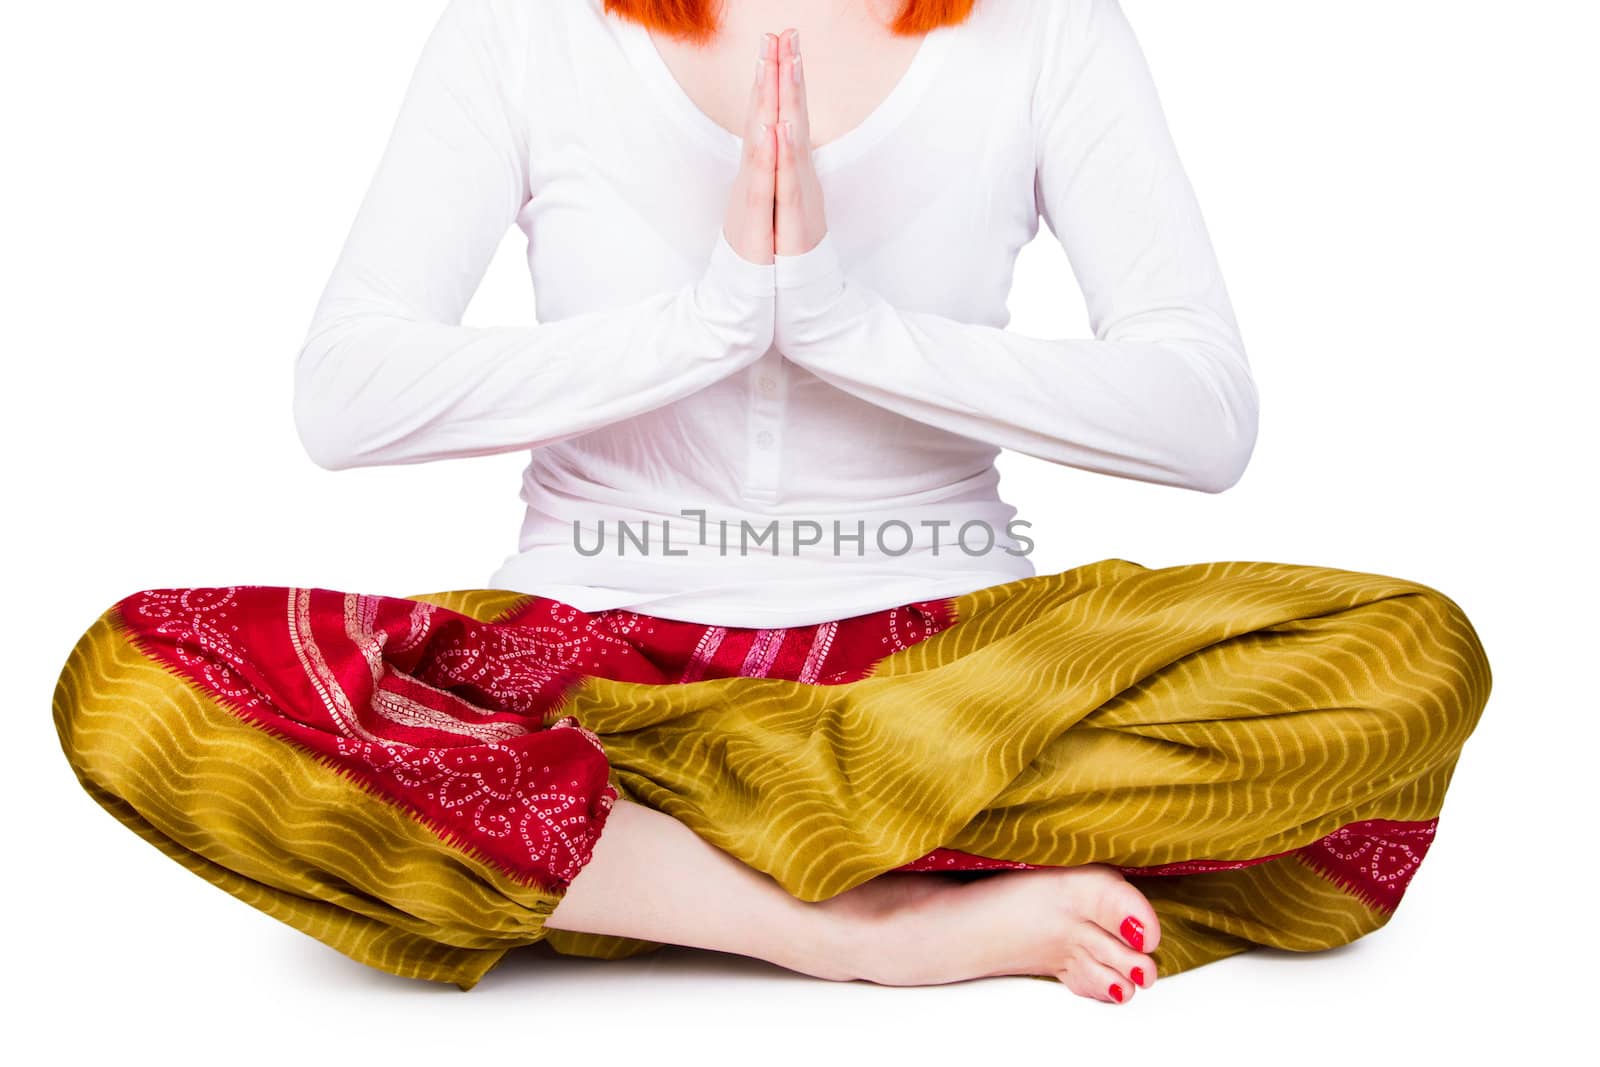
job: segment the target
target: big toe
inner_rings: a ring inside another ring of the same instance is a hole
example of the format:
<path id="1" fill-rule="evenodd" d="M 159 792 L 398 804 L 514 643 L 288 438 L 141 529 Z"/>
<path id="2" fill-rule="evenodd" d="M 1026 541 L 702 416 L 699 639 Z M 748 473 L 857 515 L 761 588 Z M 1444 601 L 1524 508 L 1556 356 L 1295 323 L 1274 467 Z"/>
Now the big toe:
<path id="1" fill-rule="evenodd" d="M 1136 951 L 1146 953 L 1154 951 L 1160 941 L 1160 926 L 1155 911 L 1143 894 L 1126 881 L 1108 888 L 1098 903 L 1093 920 Z"/>

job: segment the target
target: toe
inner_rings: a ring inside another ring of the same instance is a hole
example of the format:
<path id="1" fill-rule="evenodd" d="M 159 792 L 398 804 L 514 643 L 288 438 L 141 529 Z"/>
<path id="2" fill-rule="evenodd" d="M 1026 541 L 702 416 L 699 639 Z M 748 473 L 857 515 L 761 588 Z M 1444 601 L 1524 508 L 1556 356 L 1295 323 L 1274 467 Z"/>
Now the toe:
<path id="1" fill-rule="evenodd" d="M 1110 1003 L 1125 1003 L 1132 999 L 1135 991 L 1128 978 L 1086 953 L 1075 955 L 1064 970 L 1058 973 L 1058 978 L 1074 992 L 1079 995 Z"/>
<path id="2" fill-rule="evenodd" d="M 1081 946 L 1088 954 L 1119 973 L 1135 988 L 1149 988 L 1155 981 L 1157 974 L 1157 965 L 1149 954 L 1133 951 L 1122 938 L 1113 936 L 1096 923 L 1086 922 L 1082 924 Z"/>
<path id="3" fill-rule="evenodd" d="M 1095 922 L 1137 952 L 1149 953 L 1155 950 L 1160 941 L 1160 927 L 1155 911 L 1143 894 L 1128 882 L 1122 881 L 1108 886 L 1097 906 L 1093 917 Z"/>

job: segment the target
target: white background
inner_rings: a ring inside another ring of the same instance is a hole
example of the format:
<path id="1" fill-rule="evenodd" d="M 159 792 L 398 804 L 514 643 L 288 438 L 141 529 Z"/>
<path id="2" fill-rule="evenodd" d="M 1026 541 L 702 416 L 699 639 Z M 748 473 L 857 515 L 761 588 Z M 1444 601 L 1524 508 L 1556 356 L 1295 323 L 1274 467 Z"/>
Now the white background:
<path id="1" fill-rule="evenodd" d="M 942 1061 L 955 1058 L 1325 1062 L 1555 1048 L 1586 1021 L 1593 963 L 1597 632 L 1593 505 L 1597 283 L 1595 5 L 1581 0 L 1343 0 L 1126 0 L 1222 263 L 1261 391 L 1261 430 L 1251 466 L 1235 488 L 1212 496 L 1006 457 L 1003 491 L 1033 523 L 1041 572 L 1117 555 L 1152 567 L 1209 559 L 1289 560 L 1395 574 L 1436 586 L 1473 618 L 1495 671 L 1491 704 L 1460 760 L 1433 848 L 1390 925 L 1352 945 L 1313 957 L 1260 951 L 1175 975 L 1120 1007 L 1078 999 L 1061 986 L 1019 976 L 916 990 L 826 983 L 740 957 L 676 948 L 624 962 L 516 952 L 470 993 L 367 969 L 202 881 L 115 822 L 77 786 L 49 721 L 55 677 L 79 634 L 115 599 L 144 587 L 249 583 L 310 585 L 401 595 L 480 585 L 516 543 L 520 456 L 326 473 L 304 456 L 291 423 L 291 365 L 442 0 L 275 0 L 274 4 L 81 0 L 6 4 L 0 27 L 5 143 L 0 254 L 10 487 L 4 647 L 12 666 L 13 762 L 4 774 L 11 1035 L 107 1056 L 159 1051 L 174 1062 L 512 1057 L 529 1063 L 661 1056 L 677 1046 L 746 1061 L 815 1057 L 815 1044 L 772 1031 L 813 1026 L 826 1054 Z M 1039 336 L 1088 336 L 1081 297 L 1047 230 L 1019 263 L 1012 328 Z M 514 227 L 464 321 L 481 325 L 536 322 Z"/>

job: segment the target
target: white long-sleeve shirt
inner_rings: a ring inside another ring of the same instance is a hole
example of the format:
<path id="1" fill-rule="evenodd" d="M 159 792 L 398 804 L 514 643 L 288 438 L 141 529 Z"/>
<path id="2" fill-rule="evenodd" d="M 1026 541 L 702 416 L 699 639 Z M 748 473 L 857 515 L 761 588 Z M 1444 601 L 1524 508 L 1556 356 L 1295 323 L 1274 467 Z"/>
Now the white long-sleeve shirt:
<path id="1" fill-rule="evenodd" d="M 330 471 L 527 451 L 520 541 L 484 585 L 550 596 L 587 611 L 620 606 L 664 617 L 735 626 L 800 626 L 1030 576 L 1027 531 L 997 492 L 996 457 L 1004 447 L 1091 471 L 1212 493 L 1236 483 L 1254 449 L 1258 398 L 1223 279 L 1139 44 L 1116 0 L 979 0 L 968 21 L 928 33 L 905 76 L 861 124 L 813 150 L 829 233 L 811 252 L 759 265 L 740 258 L 721 233 L 742 140 L 701 111 L 675 80 L 643 27 L 604 12 L 601 0 L 449 0 L 420 57 L 383 156 L 318 306 L 295 371 L 295 421 L 310 458 Z M 1063 246 L 1085 300 L 1094 339 L 1038 339 L 1005 330 L 1013 262 L 1042 219 Z M 538 326 L 469 328 L 460 319 L 511 223 L 526 234 Z"/>

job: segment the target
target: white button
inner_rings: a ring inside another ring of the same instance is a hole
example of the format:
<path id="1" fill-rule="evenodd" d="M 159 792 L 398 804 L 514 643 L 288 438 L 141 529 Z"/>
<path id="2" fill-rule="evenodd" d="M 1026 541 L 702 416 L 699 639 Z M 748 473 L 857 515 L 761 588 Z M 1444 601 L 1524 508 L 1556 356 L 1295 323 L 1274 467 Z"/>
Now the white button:
<path id="1" fill-rule="evenodd" d="M 758 447 L 762 449 L 770 449 L 775 441 L 772 433 L 768 431 L 761 431 L 755 438 Z"/>
<path id="2" fill-rule="evenodd" d="M 762 391 L 769 394 L 773 393 L 777 387 L 777 382 L 775 378 L 769 375 L 764 375 L 759 379 L 759 384 Z"/>

